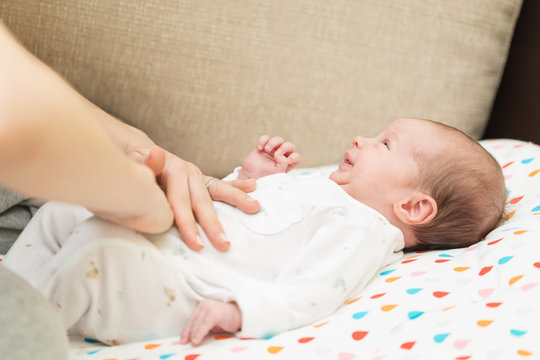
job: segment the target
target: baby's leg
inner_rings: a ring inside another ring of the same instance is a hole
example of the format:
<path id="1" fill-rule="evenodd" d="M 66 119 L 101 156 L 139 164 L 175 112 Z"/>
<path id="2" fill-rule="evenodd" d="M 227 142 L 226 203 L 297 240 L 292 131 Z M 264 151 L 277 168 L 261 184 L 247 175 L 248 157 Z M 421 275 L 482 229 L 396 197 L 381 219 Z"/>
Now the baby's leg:
<path id="1" fill-rule="evenodd" d="M 201 298 L 190 289 L 175 263 L 167 256 L 162 253 L 149 241 L 138 233 L 92 217 L 83 223 L 73 232 L 57 254 L 43 269 L 41 278 L 36 278 L 36 285 L 55 307 L 60 310 L 66 329 L 73 325 L 84 335 L 111 344 L 147 340 L 160 337 L 179 336 L 183 326 Z"/>
<path id="2" fill-rule="evenodd" d="M 81 223 L 92 216 L 91 212 L 81 206 L 55 202 L 49 202 L 41 207 L 21 234 L 11 248 L 7 254 L 4 263 L 13 271 L 32 283 L 32 279 L 43 267 L 60 249 L 63 243 L 68 237 L 71 232 Z"/>

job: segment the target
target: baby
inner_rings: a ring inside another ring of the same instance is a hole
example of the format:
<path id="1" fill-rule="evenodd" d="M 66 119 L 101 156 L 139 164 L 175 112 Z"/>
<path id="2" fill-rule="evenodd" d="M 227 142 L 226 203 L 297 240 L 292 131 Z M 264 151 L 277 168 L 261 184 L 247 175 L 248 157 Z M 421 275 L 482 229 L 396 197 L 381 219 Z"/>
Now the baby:
<path id="1" fill-rule="evenodd" d="M 182 327 L 181 342 L 199 344 L 208 333 L 218 331 L 238 332 L 241 337 L 265 337 L 314 322 L 332 313 L 367 283 L 380 268 L 400 259 L 403 249 L 429 249 L 463 247 L 477 242 L 497 225 L 502 217 L 506 197 L 504 181 L 500 167 L 493 157 L 476 142 L 458 130 L 429 120 L 399 119 L 389 124 L 376 138 L 355 137 L 338 168 L 327 179 L 317 174 L 303 175 L 286 174 L 301 161 L 293 146 L 279 138 L 262 137 L 256 149 L 249 154 L 236 175 L 241 178 L 257 178 L 257 189 L 251 195 L 261 203 L 262 209 L 257 215 L 249 215 L 217 201 L 214 208 L 232 245 L 228 252 L 220 252 L 208 245 L 198 252 L 192 251 L 180 240 L 177 229 L 158 235 L 144 235 L 95 218 L 86 210 L 70 205 L 49 203 L 41 209 L 7 255 L 6 264 L 27 279 L 58 307 L 66 327 L 109 344 L 146 340 L 177 335 Z"/>

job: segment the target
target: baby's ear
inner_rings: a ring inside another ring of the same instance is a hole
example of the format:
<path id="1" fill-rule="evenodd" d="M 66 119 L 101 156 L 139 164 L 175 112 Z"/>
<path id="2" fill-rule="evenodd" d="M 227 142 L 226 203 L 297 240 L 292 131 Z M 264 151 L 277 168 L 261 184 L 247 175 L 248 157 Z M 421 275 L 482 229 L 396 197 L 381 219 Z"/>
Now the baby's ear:
<path id="1" fill-rule="evenodd" d="M 429 223 L 434 218 L 437 213 L 437 203 L 431 196 L 421 192 L 416 192 L 409 197 L 393 204 L 393 210 L 395 215 L 404 223 L 408 225 L 419 225 Z"/>

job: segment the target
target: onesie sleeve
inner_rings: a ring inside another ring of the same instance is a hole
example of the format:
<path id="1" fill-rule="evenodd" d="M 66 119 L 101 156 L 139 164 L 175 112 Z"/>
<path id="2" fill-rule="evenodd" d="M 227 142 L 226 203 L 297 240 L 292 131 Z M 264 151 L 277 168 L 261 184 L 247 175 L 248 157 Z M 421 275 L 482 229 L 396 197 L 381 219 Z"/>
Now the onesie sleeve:
<path id="1" fill-rule="evenodd" d="M 401 232 L 390 224 L 382 225 L 378 219 L 371 217 L 369 221 L 360 221 L 354 216 L 343 215 L 342 208 L 331 211 L 318 221 L 320 225 L 315 227 L 307 238 L 305 245 L 290 264 L 281 272 L 273 282 L 254 282 L 241 285 L 235 296 L 242 313 L 242 328 L 239 335 L 243 337 L 262 338 L 284 331 L 312 323 L 335 312 L 352 294 L 354 290 L 364 286 L 381 267 L 400 258 L 403 240 Z"/>

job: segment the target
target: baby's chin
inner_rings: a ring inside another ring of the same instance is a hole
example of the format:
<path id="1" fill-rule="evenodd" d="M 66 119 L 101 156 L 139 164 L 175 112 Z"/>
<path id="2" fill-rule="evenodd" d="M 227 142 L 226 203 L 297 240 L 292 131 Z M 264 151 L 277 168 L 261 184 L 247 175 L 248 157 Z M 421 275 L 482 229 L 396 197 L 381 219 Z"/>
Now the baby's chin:
<path id="1" fill-rule="evenodd" d="M 343 183 L 343 179 L 342 172 L 338 169 L 334 171 L 329 175 L 329 179 L 334 182 L 338 184 L 338 185 L 342 185 Z"/>

